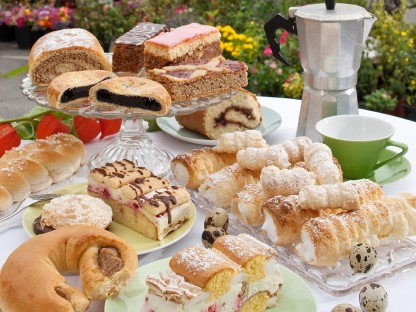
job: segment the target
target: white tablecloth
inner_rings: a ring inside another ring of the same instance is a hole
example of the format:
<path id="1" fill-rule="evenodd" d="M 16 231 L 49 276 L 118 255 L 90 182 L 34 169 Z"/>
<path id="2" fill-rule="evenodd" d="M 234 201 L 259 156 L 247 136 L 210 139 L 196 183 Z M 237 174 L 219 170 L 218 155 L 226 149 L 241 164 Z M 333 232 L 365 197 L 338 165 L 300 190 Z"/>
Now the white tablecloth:
<path id="1" fill-rule="evenodd" d="M 414 291 L 416 284 L 416 268 L 378 282 L 387 290 L 389 297 L 389 304 L 388 311 L 414 311 Z M 300 106 L 300 101 L 287 99 L 259 97 L 261 104 L 274 109 L 282 116 L 283 121 L 281 127 L 264 137 L 269 144 L 275 144 L 295 136 Z M 392 116 L 361 110 L 359 114 L 375 116 L 388 121 L 394 125 L 397 131 L 392 139 L 409 144 L 409 149 L 406 157 L 411 163 L 416 157 L 415 137 L 416 133 L 416 123 Z M 169 257 L 178 251 L 194 243 L 201 243 L 201 235 L 203 227 L 203 214 L 199 213 L 196 223 L 188 235 L 178 242 L 161 250 L 145 255 L 139 256 L 139 266 L 164 258 Z M 0 234 L 0 267 L 4 263 L 10 253 L 28 238 L 22 227 L 15 227 Z M 336 297 L 329 295 L 313 285 L 310 285 L 317 301 L 318 311 L 323 312 L 331 311 L 334 306 L 340 303 L 349 303 L 359 306 L 358 299 L 358 292 L 342 297 Z M 150 133 L 150 137 L 162 147 L 176 155 L 180 153 L 187 152 L 200 146 L 178 140 L 161 131 Z M 416 193 L 416 168 L 406 178 L 383 187 L 384 194 L 393 195 L 403 191 Z M 102 141 L 97 140 L 86 145 L 87 151 L 87 159 L 95 153 L 103 149 L 113 138 L 107 138 Z M 94 302 L 88 311 L 103 311 L 104 302 Z M 87 170 L 83 169 L 77 174 L 80 179 L 86 179 Z"/>

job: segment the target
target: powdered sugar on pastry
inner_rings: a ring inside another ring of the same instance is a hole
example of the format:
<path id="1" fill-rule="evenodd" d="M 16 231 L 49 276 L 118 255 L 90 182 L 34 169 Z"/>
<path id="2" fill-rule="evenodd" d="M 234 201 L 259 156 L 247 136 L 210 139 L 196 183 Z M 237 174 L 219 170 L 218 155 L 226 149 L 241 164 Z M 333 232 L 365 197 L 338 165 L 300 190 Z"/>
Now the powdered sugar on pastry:
<path id="1" fill-rule="evenodd" d="M 315 172 L 309 172 L 302 168 L 285 169 L 281 170 L 275 166 L 264 167 L 261 172 L 260 179 L 260 183 L 262 186 L 263 190 L 268 198 L 279 195 L 287 196 L 290 195 L 297 195 L 302 187 L 306 185 L 311 185 L 315 184 Z"/>
<path id="2" fill-rule="evenodd" d="M 288 155 L 285 149 L 281 144 L 277 144 L 270 147 L 259 148 L 255 148 L 251 147 L 241 150 L 237 154 L 237 162 L 244 168 L 252 170 L 260 170 L 265 167 L 270 165 L 276 166 L 281 169 L 288 168 L 291 166 Z"/>
<path id="3" fill-rule="evenodd" d="M 304 154 L 307 169 L 316 173 L 317 184 L 332 184 L 343 181 L 342 173 L 334 162 L 331 149 L 326 145 L 322 143 L 314 143 L 306 148 Z"/>
<path id="4" fill-rule="evenodd" d="M 266 142 L 262 137 L 261 132 L 256 130 L 247 130 L 243 132 L 238 131 L 230 133 L 223 134 L 219 137 L 218 142 L 214 149 L 218 152 L 236 153 L 240 150 L 245 149 L 249 147 L 254 147 L 259 148 L 267 146 Z"/>
<path id="5" fill-rule="evenodd" d="M 90 225 L 102 228 L 105 228 L 109 226 L 112 220 L 112 211 L 110 206 L 106 204 L 101 200 L 87 195 L 67 195 L 51 200 L 51 202 L 44 205 L 42 211 L 42 215 L 40 223 L 42 227 L 49 226 L 53 227 L 55 229 L 65 226 L 76 224 L 83 224 Z"/>

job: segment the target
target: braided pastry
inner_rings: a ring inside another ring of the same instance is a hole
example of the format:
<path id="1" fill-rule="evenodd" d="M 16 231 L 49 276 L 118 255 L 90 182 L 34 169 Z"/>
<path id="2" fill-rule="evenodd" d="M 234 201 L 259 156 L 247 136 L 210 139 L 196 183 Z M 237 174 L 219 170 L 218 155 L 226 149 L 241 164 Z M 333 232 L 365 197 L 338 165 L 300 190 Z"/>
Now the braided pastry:
<path id="1" fill-rule="evenodd" d="M 86 311 L 91 300 L 97 300 L 106 298 L 119 292 L 133 276 L 137 266 L 137 256 L 135 250 L 117 236 L 107 231 L 95 227 L 83 225 L 73 225 L 31 238 L 20 246 L 9 256 L 0 272 L 0 310 L 9 312 L 56 311 Z M 67 284 L 61 272 L 80 272 L 82 291 Z"/>

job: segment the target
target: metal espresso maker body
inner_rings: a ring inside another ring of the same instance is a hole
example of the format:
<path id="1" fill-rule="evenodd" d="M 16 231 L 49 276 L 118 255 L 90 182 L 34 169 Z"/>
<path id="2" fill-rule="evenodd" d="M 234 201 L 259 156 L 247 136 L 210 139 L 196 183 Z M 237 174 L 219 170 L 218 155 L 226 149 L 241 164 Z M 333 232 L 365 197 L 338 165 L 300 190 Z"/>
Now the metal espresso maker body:
<path id="1" fill-rule="evenodd" d="M 314 141 L 319 141 L 319 136 L 315 129 L 315 124 L 320 120 L 329 116 L 345 114 L 358 114 L 358 105 L 356 87 L 358 70 L 361 62 L 361 58 L 367 37 L 376 18 L 360 6 L 340 3 L 335 4 L 335 0 L 327 0 L 326 3 L 314 4 L 290 8 L 288 16 L 279 14 L 266 23 L 264 27 L 268 41 L 275 57 L 286 65 L 290 65 L 280 50 L 279 38 L 276 38 L 276 30 L 283 29 L 298 36 L 301 62 L 304 72 L 304 87 L 297 131 L 297 136 L 306 135 Z"/>

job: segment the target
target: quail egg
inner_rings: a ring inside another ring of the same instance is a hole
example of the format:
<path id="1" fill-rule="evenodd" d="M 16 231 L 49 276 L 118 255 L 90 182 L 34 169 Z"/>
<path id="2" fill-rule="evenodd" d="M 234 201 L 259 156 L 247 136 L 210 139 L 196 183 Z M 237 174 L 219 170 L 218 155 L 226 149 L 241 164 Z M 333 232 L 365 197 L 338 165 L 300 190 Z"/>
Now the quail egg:
<path id="1" fill-rule="evenodd" d="M 382 312 L 386 311 L 388 304 L 388 295 L 384 288 L 380 285 L 375 283 L 370 284 L 365 286 L 360 290 L 359 296 L 359 300 L 361 308 L 364 312 Z"/>
<path id="2" fill-rule="evenodd" d="M 202 241 L 203 245 L 207 248 L 211 248 L 216 239 L 222 236 L 227 235 L 226 231 L 221 227 L 208 226 L 203 232 L 202 235 Z"/>
<path id="3" fill-rule="evenodd" d="M 355 306 L 348 304 L 343 303 L 345 304 L 340 304 L 334 307 L 331 311 L 332 312 L 361 312 L 361 310 Z"/>
<path id="4" fill-rule="evenodd" d="M 219 227 L 224 229 L 224 231 L 227 231 L 228 227 L 228 215 L 226 210 L 222 208 L 215 208 L 207 214 L 204 223 L 204 228 L 206 228 L 209 226 Z"/>
<path id="5" fill-rule="evenodd" d="M 359 243 L 353 247 L 349 255 L 350 266 L 354 272 L 359 273 L 366 273 L 370 271 L 375 265 L 377 261 L 377 253 L 375 249 L 371 246 L 367 244 L 363 243 Z"/>

